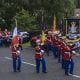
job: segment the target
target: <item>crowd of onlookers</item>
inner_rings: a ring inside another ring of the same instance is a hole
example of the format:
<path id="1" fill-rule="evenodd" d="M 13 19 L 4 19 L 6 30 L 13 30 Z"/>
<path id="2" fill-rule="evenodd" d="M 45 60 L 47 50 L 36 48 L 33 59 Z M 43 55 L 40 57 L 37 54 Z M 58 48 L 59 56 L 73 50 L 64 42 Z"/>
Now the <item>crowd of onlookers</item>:
<path id="1" fill-rule="evenodd" d="M 7 31 L 7 29 L 6 29 L 3 31 L 0 30 L 0 46 L 9 46 L 9 45 L 11 41 L 9 37 L 10 37 L 10 33 L 11 32 Z"/>
<path id="2" fill-rule="evenodd" d="M 4 46 L 8 47 L 6 46 L 10 46 L 12 39 L 12 37 L 13 33 L 8 31 L 7 29 L 3 30 L 0 29 L 0 47 Z M 19 38 L 20 36 L 22 40 L 22 43 L 25 43 L 29 41 L 30 37 L 28 32 L 22 31 L 21 33 L 21 30 L 18 34 Z"/>

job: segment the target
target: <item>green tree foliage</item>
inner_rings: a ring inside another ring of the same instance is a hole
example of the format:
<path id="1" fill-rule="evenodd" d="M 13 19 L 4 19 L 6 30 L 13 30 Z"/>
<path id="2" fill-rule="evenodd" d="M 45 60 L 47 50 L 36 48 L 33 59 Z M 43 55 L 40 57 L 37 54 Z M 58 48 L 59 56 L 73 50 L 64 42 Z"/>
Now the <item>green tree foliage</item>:
<path id="1" fill-rule="evenodd" d="M 12 23 L 11 19 L 12 21 L 12 19 L 16 14 L 18 12 L 22 9 L 22 6 L 21 8 L 15 0 L 0 0 L 1 1 L 0 4 L 0 18 L 4 19 L 4 20 L 6 24 L 5 28 L 6 26 L 6 28 L 10 28 Z"/>
<path id="2" fill-rule="evenodd" d="M 35 17 L 30 15 L 29 12 L 23 9 L 21 12 L 17 13 L 15 17 L 12 19 L 16 19 L 17 20 L 17 24 L 18 28 L 22 29 L 23 30 L 27 30 L 28 31 L 37 29 L 36 23 L 35 20 L 36 18 Z"/>
<path id="3" fill-rule="evenodd" d="M 76 2 L 76 7 L 79 8 L 80 8 L 80 0 L 76 0 L 75 4 Z"/>
<path id="4" fill-rule="evenodd" d="M 27 3 L 26 0 L 24 0 L 25 4 L 24 3 L 24 8 L 30 11 L 30 13 L 35 13 L 35 10 L 38 15 L 37 18 L 38 16 L 39 20 L 41 20 L 39 17 L 43 16 L 42 15 L 43 12 L 43 14 L 44 18 L 46 21 L 47 23 L 48 21 L 48 25 L 50 23 L 51 24 L 52 23 L 54 14 L 57 16 L 57 20 L 62 19 L 64 17 L 69 17 L 73 15 L 74 10 L 76 7 L 75 0 L 27 0 Z M 41 11 L 43 11 L 42 14 Z M 29 6 L 26 6 L 27 5 Z M 39 13 L 40 12 L 40 15 Z"/>
<path id="5" fill-rule="evenodd" d="M 24 27 L 25 30 L 25 27 L 23 26 L 27 26 L 26 29 L 28 29 L 28 27 L 31 29 L 30 26 L 31 26 L 33 30 L 33 26 L 35 25 L 31 24 L 31 23 L 34 18 L 32 16 L 34 15 L 36 17 L 36 21 L 39 25 L 40 24 L 43 22 L 47 22 L 47 24 L 51 25 L 51 22 L 52 24 L 54 13 L 57 17 L 57 20 L 61 19 L 64 15 L 65 18 L 67 14 L 67 17 L 69 17 L 73 15 L 74 10 L 76 6 L 76 0 L 0 0 L 0 17 L 5 20 L 5 21 L 9 29 L 13 21 L 12 20 L 15 15 L 16 17 L 16 13 L 20 13 L 22 10 L 23 9 L 27 10 L 28 12 L 26 15 L 25 13 L 26 17 L 23 17 L 25 16 L 19 14 L 19 16 L 21 19 L 25 19 L 21 22 L 20 22 L 19 26 L 22 27 L 20 26 Z M 25 21 L 26 23 L 27 24 L 23 24 L 23 21 L 26 19 L 24 18 L 30 19 Z M 42 19 L 43 16 L 43 21 Z M 18 18 L 18 15 L 17 16 Z"/>

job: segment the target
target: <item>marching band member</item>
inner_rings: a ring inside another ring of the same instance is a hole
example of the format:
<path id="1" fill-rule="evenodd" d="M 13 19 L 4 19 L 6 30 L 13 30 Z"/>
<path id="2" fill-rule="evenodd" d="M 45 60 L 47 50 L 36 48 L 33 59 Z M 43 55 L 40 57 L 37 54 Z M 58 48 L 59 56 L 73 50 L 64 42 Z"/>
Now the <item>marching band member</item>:
<path id="1" fill-rule="evenodd" d="M 21 59 L 19 47 L 20 46 L 11 44 L 10 49 L 11 47 L 12 54 L 13 66 L 13 70 L 14 72 L 19 71 L 20 73 L 21 69 Z"/>
<path id="2" fill-rule="evenodd" d="M 40 71 L 40 64 L 42 64 L 42 71 L 43 73 L 47 73 L 46 70 L 46 62 L 44 56 L 45 52 L 44 54 L 44 49 L 43 51 L 39 45 L 38 44 L 35 48 L 35 55 L 36 67 L 36 72 L 39 73 Z"/>
<path id="3" fill-rule="evenodd" d="M 70 74 L 68 73 L 73 74 L 74 66 L 74 61 L 73 61 L 71 52 L 69 47 L 67 45 L 66 49 L 67 49 L 64 54 L 63 56 L 65 63 L 65 75 L 69 75 Z"/>

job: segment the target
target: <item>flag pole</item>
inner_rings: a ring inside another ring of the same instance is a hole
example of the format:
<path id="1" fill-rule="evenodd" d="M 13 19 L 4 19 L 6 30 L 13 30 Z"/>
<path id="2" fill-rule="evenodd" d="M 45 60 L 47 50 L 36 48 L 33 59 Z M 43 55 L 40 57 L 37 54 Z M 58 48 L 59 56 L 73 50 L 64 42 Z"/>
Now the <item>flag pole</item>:
<path id="1" fill-rule="evenodd" d="M 45 38 L 45 34 L 43 30 L 42 29 L 41 40 L 42 44 L 44 44 Z"/>
<path id="2" fill-rule="evenodd" d="M 67 34 L 67 18 L 66 20 L 66 36 Z"/>
<path id="3" fill-rule="evenodd" d="M 53 21 L 53 29 L 52 27 L 54 33 L 56 30 L 56 18 L 54 14 Z"/>
<path id="4" fill-rule="evenodd" d="M 17 28 L 17 19 L 15 17 L 15 23 Z"/>

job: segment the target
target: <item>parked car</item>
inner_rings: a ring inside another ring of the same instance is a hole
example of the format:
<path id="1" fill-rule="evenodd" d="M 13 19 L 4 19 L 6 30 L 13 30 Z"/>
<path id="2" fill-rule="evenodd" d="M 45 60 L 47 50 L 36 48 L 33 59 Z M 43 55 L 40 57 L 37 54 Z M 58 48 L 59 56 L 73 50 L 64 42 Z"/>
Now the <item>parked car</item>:
<path id="1" fill-rule="evenodd" d="M 9 46 L 11 44 L 12 38 L 12 33 L 11 33 L 6 37 L 2 32 L 2 36 L 0 38 L 0 46 Z M 25 43 L 29 41 L 30 37 L 29 33 L 27 32 L 21 32 L 18 34 L 22 39 L 22 43 Z"/>
<path id="2" fill-rule="evenodd" d="M 30 36 L 28 32 L 20 32 L 19 36 L 22 38 L 22 43 L 28 42 L 30 38 Z"/>

